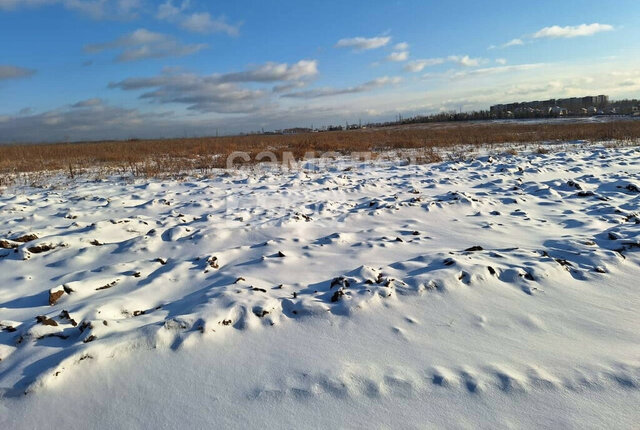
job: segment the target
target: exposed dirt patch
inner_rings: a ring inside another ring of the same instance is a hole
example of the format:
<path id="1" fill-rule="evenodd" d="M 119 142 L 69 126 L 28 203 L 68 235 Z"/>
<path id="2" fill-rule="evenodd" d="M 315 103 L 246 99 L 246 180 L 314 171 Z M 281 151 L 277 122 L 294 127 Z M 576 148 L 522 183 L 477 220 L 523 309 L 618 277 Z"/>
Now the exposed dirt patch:
<path id="1" fill-rule="evenodd" d="M 28 242 L 35 240 L 37 240 L 39 237 L 35 234 L 25 234 L 25 235 L 17 237 L 13 239 L 11 239 L 15 242 L 25 243 Z"/>
<path id="2" fill-rule="evenodd" d="M 6 240 L 0 240 L 0 248 L 3 249 L 14 249 L 18 248 L 19 244 L 15 243 L 12 243 Z"/>
<path id="3" fill-rule="evenodd" d="M 34 254 L 38 254 L 40 253 L 47 252 L 56 248 L 56 245 L 46 243 L 33 246 L 28 248 L 28 251 Z"/>
<path id="4" fill-rule="evenodd" d="M 53 290 L 49 292 L 49 299 L 48 301 L 50 306 L 54 306 L 57 302 L 65 293 L 64 289 L 59 289 L 57 290 Z"/>
<path id="5" fill-rule="evenodd" d="M 46 316 L 42 315 L 43 316 L 38 316 L 36 317 L 36 321 L 41 324 L 48 326 L 58 326 L 58 324 L 55 320 L 51 319 Z"/>

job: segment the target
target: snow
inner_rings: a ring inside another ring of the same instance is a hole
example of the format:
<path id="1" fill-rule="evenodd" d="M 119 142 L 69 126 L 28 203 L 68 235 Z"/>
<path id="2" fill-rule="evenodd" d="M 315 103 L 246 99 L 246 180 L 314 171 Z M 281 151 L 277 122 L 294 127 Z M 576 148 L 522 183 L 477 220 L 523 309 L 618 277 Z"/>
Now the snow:
<path id="1" fill-rule="evenodd" d="M 640 418 L 640 293 L 637 288 L 640 240 L 640 150 L 630 147 L 568 145 L 550 153 L 481 154 L 473 159 L 410 166 L 386 161 L 361 164 L 343 159 L 317 170 L 311 162 L 293 171 L 268 170 L 223 172 L 177 180 L 135 180 L 113 176 L 104 180 L 51 178 L 47 187 L 15 186 L 0 195 L 0 428 L 30 428 L 59 425 L 71 428 L 154 427 L 365 427 L 528 428 L 533 427 L 632 428 Z"/>

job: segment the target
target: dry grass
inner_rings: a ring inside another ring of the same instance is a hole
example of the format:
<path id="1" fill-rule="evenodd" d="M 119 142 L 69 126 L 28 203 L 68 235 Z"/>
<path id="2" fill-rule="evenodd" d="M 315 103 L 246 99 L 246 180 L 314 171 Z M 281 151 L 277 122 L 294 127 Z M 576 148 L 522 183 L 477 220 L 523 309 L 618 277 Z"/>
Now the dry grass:
<path id="1" fill-rule="evenodd" d="M 190 169 L 198 169 L 205 172 L 213 168 L 226 166 L 227 156 L 236 150 L 250 153 L 252 161 L 262 151 L 272 151 L 280 158 L 283 152 L 291 152 L 296 159 L 302 159 L 309 151 L 318 154 L 329 152 L 345 153 L 407 148 L 422 148 L 426 154 L 424 162 L 437 161 L 433 148 L 444 148 L 459 145 L 470 145 L 588 140 L 588 141 L 635 140 L 640 139 L 640 121 L 620 121 L 604 123 L 546 123 L 540 124 L 506 123 L 444 123 L 345 131 L 288 135 L 252 135 L 246 136 L 151 140 L 119 141 L 26 145 L 0 145 L 0 177 L 28 172 L 63 170 L 72 178 L 86 168 L 106 168 L 131 173 L 137 176 L 155 176 L 165 173 L 174 173 Z"/>

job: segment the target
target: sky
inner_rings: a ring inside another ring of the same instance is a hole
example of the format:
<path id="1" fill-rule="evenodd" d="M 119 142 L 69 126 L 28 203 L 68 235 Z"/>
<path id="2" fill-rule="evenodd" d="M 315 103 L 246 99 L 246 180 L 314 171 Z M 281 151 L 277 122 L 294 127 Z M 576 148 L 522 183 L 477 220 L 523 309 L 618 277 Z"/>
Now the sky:
<path id="1" fill-rule="evenodd" d="M 0 142 L 29 142 L 200 136 L 336 124 L 392 120 L 399 114 L 406 116 L 454 110 L 480 110 L 496 103 L 603 94 L 615 99 L 640 97 L 640 1 L 511 1 L 345 0 L 239 0 L 229 1 L 175 0 L 0 0 Z"/>

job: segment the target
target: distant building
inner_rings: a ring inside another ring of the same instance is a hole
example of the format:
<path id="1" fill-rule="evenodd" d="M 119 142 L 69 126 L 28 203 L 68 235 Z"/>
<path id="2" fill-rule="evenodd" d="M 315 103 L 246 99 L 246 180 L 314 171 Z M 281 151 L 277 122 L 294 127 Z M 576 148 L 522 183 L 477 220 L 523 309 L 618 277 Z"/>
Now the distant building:
<path id="1" fill-rule="evenodd" d="M 276 133 L 283 134 L 292 134 L 309 133 L 313 131 L 311 128 L 306 128 L 298 127 L 296 128 L 290 128 L 281 130 L 277 130 Z"/>
<path id="2" fill-rule="evenodd" d="M 605 95 L 599 95 L 601 96 L 597 96 L 597 101 L 596 106 L 600 107 L 604 107 L 609 104 L 609 97 Z"/>
<path id="3" fill-rule="evenodd" d="M 550 107 L 549 113 L 554 116 L 566 116 L 568 113 L 568 109 L 559 106 L 555 106 L 551 108 Z"/>
<path id="4" fill-rule="evenodd" d="M 493 105 L 490 108 L 491 115 L 499 117 L 506 117 L 515 116 L 528 117 L 554 115 L 554 116 L 575 115 L 585 115 L 594 114 L 600 110 L 606 109 L 609 105 L 609 98 L 606 94 L 596 96 L 576 97 L 561 99 L 552 99 L 540 101 L 535 101 Z"/>

